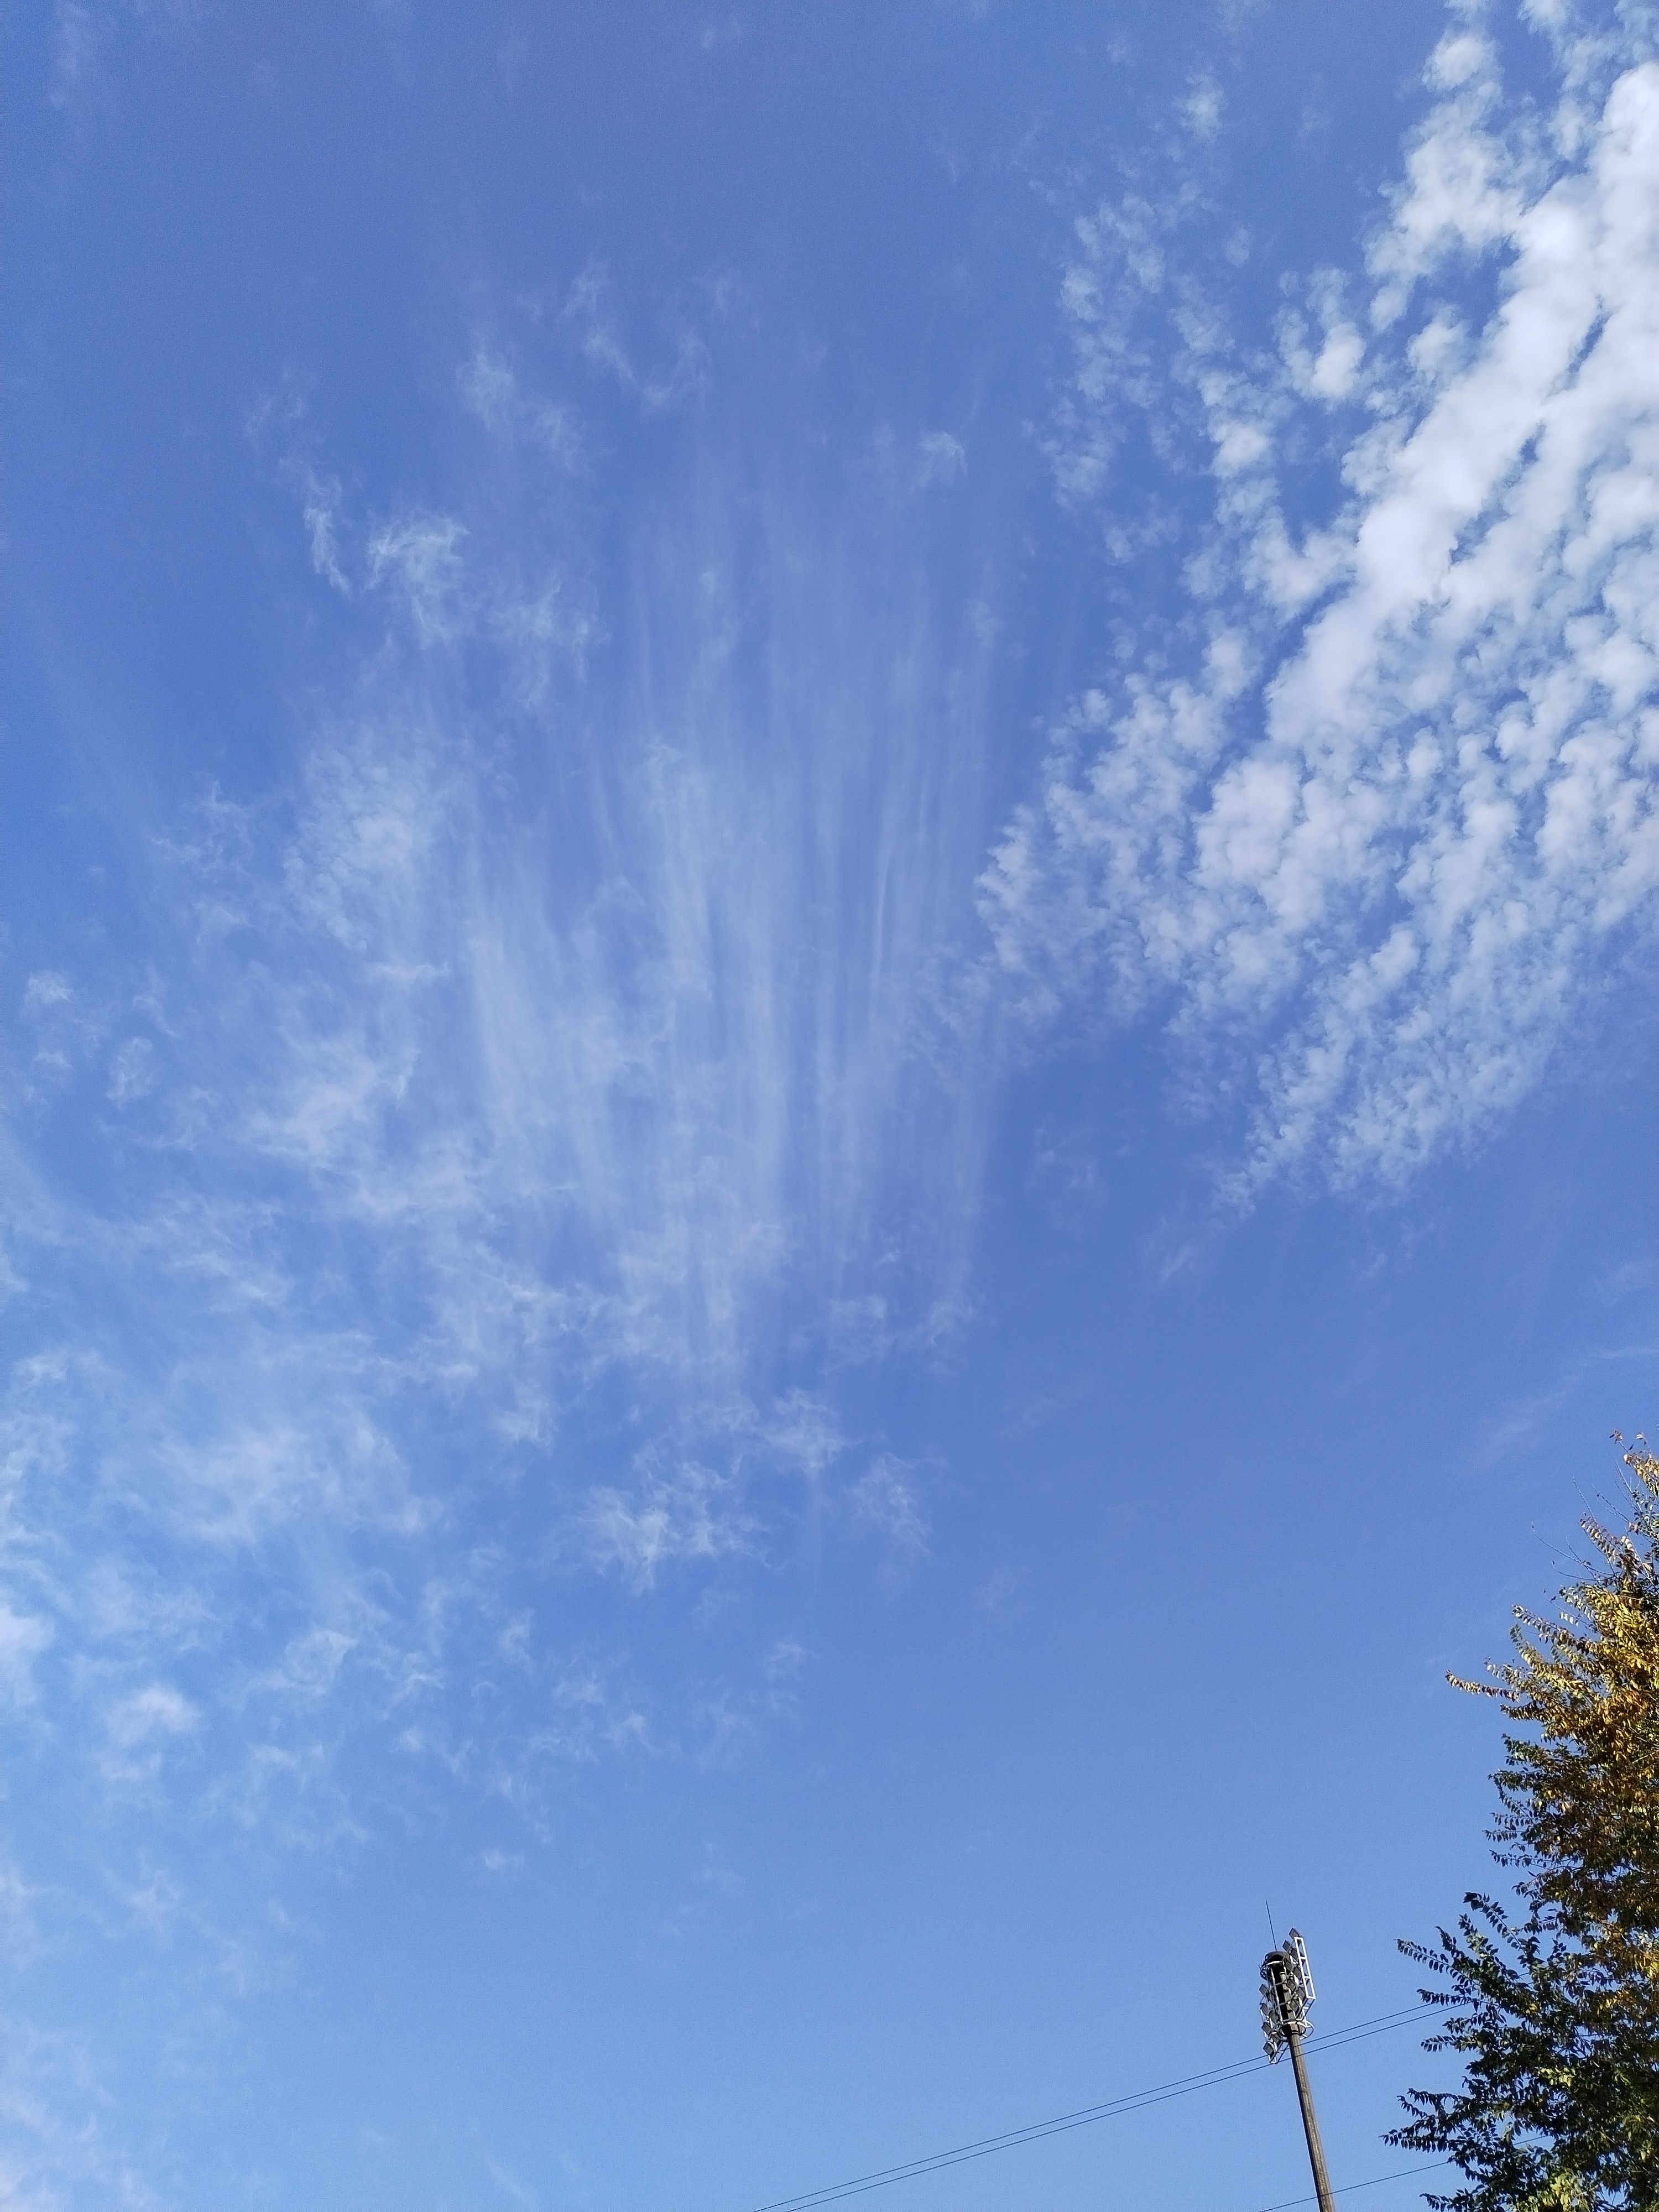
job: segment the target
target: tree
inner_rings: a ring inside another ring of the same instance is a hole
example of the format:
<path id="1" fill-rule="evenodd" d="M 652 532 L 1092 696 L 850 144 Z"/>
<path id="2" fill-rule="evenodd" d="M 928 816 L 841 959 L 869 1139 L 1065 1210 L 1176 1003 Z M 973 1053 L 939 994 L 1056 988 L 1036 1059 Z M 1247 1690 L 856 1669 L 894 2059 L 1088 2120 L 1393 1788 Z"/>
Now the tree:
<path id="1" fill-rule="evenodd" d="M 1504 1735 L 1506 1762 L 1495 1777 L 1500 1811 L 1491 1834 L 1498 1863 L 1516 1869 L 1516 1912 L 1476 1892 L 1437 1947 L 1402 1942 L 1401 1948 L 1437 1978 L 1421 1996 L 1448 2015 L 1425 2047 L 1466 2055 L 1465 2086 L 1458 2092 L 1411 2091 L 1402 2100 L 1410 2119 L 1388 2140 L 1407 2148 L 1449 2153 L 1467 2182 L 1456 2194 L 1427 2200 L 1449 2212 L 1636 2212 L 1659 2206 L 1659 1459 L 1641 1437 L 1627 1453 L 1631 1519 L 1619 1534 L 1587 1518 L 1583 1525 L 1602 1563 L 1559 1592 L 1562 1614 L 1552 1621 L 1516 1608 L 1514 1661 L 1491 1668 L 1494 1685 L 1453 1684 L 1498 1701 L 1507 1718 L 1528 1733 Z"/>

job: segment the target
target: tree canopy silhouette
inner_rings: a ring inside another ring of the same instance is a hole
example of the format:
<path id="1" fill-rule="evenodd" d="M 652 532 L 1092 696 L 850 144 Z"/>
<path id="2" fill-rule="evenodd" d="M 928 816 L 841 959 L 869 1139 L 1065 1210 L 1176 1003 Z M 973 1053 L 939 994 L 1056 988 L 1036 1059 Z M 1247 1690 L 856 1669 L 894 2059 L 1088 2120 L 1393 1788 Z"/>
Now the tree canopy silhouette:
<path id="1" fill-rule="evenodd" d="M 1659 2205 L 1659 1459 L 1641 1437 L 1627 1453 L 1631 1517 L 1617 1534 L 1589 1517 L 1582 1523 L 1601 1563 L 1559 1592 L 1560 1615 L 1549 1620 L 1517 1607 L 1512 1662 L 1492 1667 L 1493 1684 L 1455 1686 L 1496 1699 L 1519 1731 L 1504 1736 L 1506 1760 L 1495 1777 L 1501 1809 L 1491 1833 L 1496 1859 L 1515 1870 L 1516 1908 L 1470 1892 L 1455 1930 L 1441 1929 L 1438 1945 L 1401 1944 L 1436 1979 L 1422 1996 L 1447 2016 L 1425 2048 L 1465 2054 L 1465 2083 L 1457 2092 L 1411 2091 L 1403 2100 L 1410 2119 L 1388 2139 L 1407 2148 L 1449 2153 L 1466 2178 L 1456 2194 L 1427 2199 L 1447 2212 L 1631 2212 Z"/>

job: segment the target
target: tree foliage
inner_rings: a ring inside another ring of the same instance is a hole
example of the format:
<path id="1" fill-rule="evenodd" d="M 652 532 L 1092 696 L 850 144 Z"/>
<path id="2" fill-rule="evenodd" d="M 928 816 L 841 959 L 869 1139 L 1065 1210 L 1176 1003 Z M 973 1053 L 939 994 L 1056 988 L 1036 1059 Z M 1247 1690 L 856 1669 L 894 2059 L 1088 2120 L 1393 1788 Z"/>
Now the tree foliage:
<path id="1" fill-rule="evenodd" d="M 1410 2119 L 1389 2139 L 1406 2148 L 1449 2153 L 1466 2179 L 1457 2194 L 1427 2200 L 1452 2212 L 1633 2212 L 1659 2206 L 1659 1459 L 1641 1438 L 1626 1455 L 1632 1514 L 1622 1533 L 1583 1522 L 1601 1565 L 1560 1591 L 1561 1616 L 1547 1620 L 1517 1607 L 1514 1661 L 1492 1668 L 1494 1685 L 1455 1684 L 1495 1699 L 1522 1734 L 1505 1734 L 1493 1856 L 1515 1870 L 1516 1910 L 1471 1892 L 1455 1930 L 1441 1929 L 1438 1946 L 1401 1945 L 1437 1978 L 1422 1996 L 1448 2016 L 1425 2047 L 1465 2054 L 1465 2083 L 1459 2092 L 1412 2091 L 1403 2100 Z"/>

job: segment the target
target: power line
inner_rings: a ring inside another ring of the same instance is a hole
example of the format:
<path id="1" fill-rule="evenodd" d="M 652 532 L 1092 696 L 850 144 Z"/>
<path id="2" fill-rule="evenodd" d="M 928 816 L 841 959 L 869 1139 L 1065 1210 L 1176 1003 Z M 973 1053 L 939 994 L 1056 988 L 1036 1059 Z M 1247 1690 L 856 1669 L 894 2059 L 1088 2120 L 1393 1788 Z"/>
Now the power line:
<path id="1" fill-rule="evenodd" d="M 1439 2170 L 1455 2162 L 1451 2158 L 1424 2162 L 1362 2182 L 1346 2185 L 1333 2191 L 1334 2195 L 1353 2193 L 1382 2185 L 1392 2180 L 1432 2170 Z M 1272 2206 L 1257 2208 L 1255 2212 L 1294 2212 L 1294 2209 L 1316 2203 L 1314 2196 L 1304 2196 L 1292 2200 L 1282 2200 Z"/>
<path id="2" fill-rule="evenodd" d="M 945 2150 L 752 2208 L 752 2212 L 816 2212 L 819 2207 L 1095 2124 L 1102 2120 L 1265 2070 L 1270 2063 L 1264 2057 L 1253 2057 L 1176 2080 Z M 1308 2039 L 1323 2049 L 1334 2049 L 1384 2033 L 1423 2015 L 1420 2004 Z"/>

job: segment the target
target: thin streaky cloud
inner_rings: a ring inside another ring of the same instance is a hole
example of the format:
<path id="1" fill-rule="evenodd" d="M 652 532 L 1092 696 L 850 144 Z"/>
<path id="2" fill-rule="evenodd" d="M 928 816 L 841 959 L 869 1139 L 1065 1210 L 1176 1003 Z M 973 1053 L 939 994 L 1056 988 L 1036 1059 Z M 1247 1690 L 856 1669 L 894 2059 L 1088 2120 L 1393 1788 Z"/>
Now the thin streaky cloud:
<path id="1" fill-rule="evenodd" d="M 328 1765 L 355 1729 L 409 1743 L 457 1778 L 534 1798 L 542 1739 L 599 1750 L 696 1735 L 696 1715 L 566 1698 L 553 1736 L 514 1705 L 486 1745 L 450 1711 L 513 1616 L 533 1680 L 561 1666 L 558 1632 L 526 1589 L 581 1573 L 636 1597 L 737 1560 L 765 1568 L 773 1532 L 843 1474 L 846 1422 L 817 1382 L 770 1380 L 792 1344 L 811 1375 L 845 1357 L 844 1312 L 879 1313 L 866 1356 L 959 1313 L 987 1108 L 975 1091 L 941 1081 L 931 980 L 973 921 L 967 893 L 984 830 L 972 777 L 975 672 L 988 648 L 971 624 L 951 665 L 921 606 L 878 605 L 842 552 L 777 541 L 750 571 L 703 512 L 641 550 L 630 651 L 594 650 L 591 627 L 537 623 L 489 519 L 428 507 L 371 521 L 341 514 L 337 544 L 367 547 L 351 591 L 370 636 L 356 690 L 317 719 L 289 799 L 243 805 L 213 793 L 129 859 L 157 927 L 127 975 L 41 969 L 22 989 L 24 1034 L 54 1042 L 54 1110 L 128 1168 L 97 1191 L 17 1184 L 10 1224 L 21 1314 L 40 1340 L 9 1382 L 15 1558 L 44 1562 L 41 1602 L 16 1598 L 9 1674 L 49 1705 L 82 1693 L 99 1709 L 103 1780 L 131 1795 L 198 1789 L 194 1747 L 212 1742 L 222 1811 L 291 1801 L 294 1833 L 349 1831 L 329 1795 Z M 540 1498 L 521 1555 L 474 1539 L 495 1485 Z M 896 1266 L 880 1224 L 902 1177 L 921 1231 Z M 592 1407 L 620 1395 L 635 1406 L 628 1434 L 595 1450 Z M 746 1741 L 748 1690 L 727 1684 L 708 1707 Z M 486 718 L 518 732 L 520 765 L 471 733 Z M 263 1592 L 258 1624 L 232 1628 L 251 1577 Z M 912 1528 L 892 1487 L 884 1526 L 901 1547 Z M 157 1546 L 174 1561 L 165 1594 L 146 1571 Z M 532 403 L 486 379 L 489 404 Z"/>

